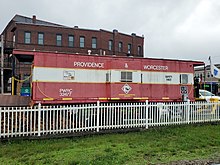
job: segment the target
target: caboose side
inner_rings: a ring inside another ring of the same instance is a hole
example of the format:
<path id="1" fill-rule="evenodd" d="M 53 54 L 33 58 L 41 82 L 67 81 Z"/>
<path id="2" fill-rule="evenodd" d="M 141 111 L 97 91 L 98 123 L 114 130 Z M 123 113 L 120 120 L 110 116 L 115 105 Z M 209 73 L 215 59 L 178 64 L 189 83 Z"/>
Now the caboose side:
<path id="1" fill-rule="evenodd" d="M 153 101 L 182 101 L 183 96 L 187 96 L 190 100 L 194 100 L 193 91 L 193 81 L 194 65 L 202 65 L 202 62 L 179 60 L 158 59 L 148 58 L 130 58 L 106 56 L 87 55 L 67 54 L 44 52 L 34 52 L 33 72 L 32 83 L 32 99 L 34 103 L 40 102 L 47 104 L 77 103 L 84 102 L 109 101 L 142 101 L 146 100 Z"/>
<path id="2" fill-rule="evenodd" d="M 14 50 L 13 55 L 18 58 L 27 59 L 31 62 L 32 60 L 31 74 L 31 99 L 34 104 L 41 102 L 45 104 L 63 104 L 80 103 L 102 101 L 106 102 L 111 101 L 143 101 L 147 100 L 155 102 L 156 101 L 181 101 L 188 98 L 193 101 L 194 99 L 193 92 L 194 94 L 193 81 L 194 66 L 203 65 L 205 63 L 197 61 L 177 60 L 165 59 L 124 57 L 91 55 L 73 54 L 68 54 L 52 52 Z M 22 71 L 17 74 L 22 75 Z M 21 83 L 18 85 L 22 87 Z"/>

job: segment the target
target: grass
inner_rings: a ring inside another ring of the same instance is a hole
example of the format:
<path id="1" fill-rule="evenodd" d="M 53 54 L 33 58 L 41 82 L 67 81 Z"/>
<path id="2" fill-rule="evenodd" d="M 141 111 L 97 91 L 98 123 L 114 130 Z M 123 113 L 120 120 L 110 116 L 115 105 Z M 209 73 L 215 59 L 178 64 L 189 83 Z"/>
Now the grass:
<path id="1" fill-rule="evenodd" d="M 220 158 L 220 124 L 213 125 L 196 125 L 172 126 L 146 130 L 146 131 L 126 133 L 122 134 L 116 134 L 96 135 L 84 137 L 43 140 L 21 140 L 2 142 L 0 144 L 0 164 L 70 164 L 68 165 L 83 164 L 107 165 L 126 164 L 130 165 L 139 164 L 150 164 L 167 163 L 172 161 L 202 159 Z"/>

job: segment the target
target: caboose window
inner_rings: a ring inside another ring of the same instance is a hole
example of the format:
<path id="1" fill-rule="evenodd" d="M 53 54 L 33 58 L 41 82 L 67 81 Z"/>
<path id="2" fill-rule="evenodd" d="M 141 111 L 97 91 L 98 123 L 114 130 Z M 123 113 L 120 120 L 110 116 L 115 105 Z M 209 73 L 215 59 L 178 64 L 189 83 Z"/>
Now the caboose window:
<path id="1" fill-rule="evenodd" d="M 121 72 L 121 82 L 132 82 L 132 72 Z"/>
<path id="2" fill-rule="evenodd" d="M 181 74 L 180 77 L 180 83 L 183 84 L 188 84 L 188 75 L 186 74 Z"/>
<path id="3" fill-rule="evenodd" d="M 106 82 L 110 82 L 110 73 L 106 73 Z"/>

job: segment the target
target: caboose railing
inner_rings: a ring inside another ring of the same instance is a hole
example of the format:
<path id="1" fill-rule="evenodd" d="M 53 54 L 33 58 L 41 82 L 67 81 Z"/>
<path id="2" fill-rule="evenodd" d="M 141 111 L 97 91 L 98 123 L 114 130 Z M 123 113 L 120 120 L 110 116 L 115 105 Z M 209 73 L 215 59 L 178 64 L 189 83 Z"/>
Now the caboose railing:
<path id="1" fill-rule="evenodd" d="M 30 107 L 0 107 L 0 135 L 1 139 L 17 137 L 32 137 L 64 135 L 68 135 L 86 132 L 88 133 L 109 130 L 136 128 L 146 128 L 167 125 L 181 124 L 200 123 L 216 121 L 220 121 L 220 102 L 192 102 L 170 103 L 150 103 L 146 101 L 141 103 L 102 103 L 98 102 L 95 104 L 88 104 L 72 105 L 42 106 L 40 103 L 38 106 Z"/>

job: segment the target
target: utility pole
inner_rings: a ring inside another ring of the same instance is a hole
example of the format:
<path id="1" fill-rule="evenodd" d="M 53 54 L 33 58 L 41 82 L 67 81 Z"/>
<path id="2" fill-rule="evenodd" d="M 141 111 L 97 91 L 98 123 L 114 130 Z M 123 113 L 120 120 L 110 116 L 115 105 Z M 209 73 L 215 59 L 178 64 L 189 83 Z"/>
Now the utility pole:
<path id="1" fill-rule="evenodd" d="M 4 94 L 4 42 L 3 35 L 1 35 L 1 94 Z"/>

